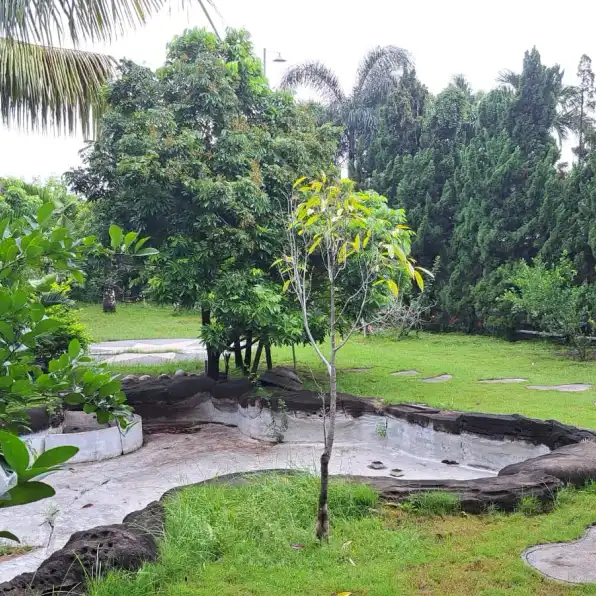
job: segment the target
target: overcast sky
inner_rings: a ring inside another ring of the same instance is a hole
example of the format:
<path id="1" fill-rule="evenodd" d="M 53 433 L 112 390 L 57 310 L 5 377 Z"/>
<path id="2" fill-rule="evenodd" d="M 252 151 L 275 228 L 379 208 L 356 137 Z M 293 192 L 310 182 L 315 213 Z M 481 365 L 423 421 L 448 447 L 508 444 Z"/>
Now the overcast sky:
<path id="1" fill-rule="evenodd" d="M 545 64 L 559 63 L 565 70 L 567 82 L 574 82 L 577 63 L 584 52 L 596 59 L 596 38 L 592 32 L 596 16 L 596 4 L 585 0 L 569 0 L 549 6 L 544 0 L 503 0 L 499 3 L 474 0 L 423 0 L 419 2 L 399 2 L 395 0 L 368 0 L 364 2 L 339 0 L 215 0 L 220 16 L 213 14 L 217 27 L 243 27 L 250 30 L 258 56 L 266 46 L 272 59 L 279 51 L 288 62 L 284 64 L 269 62 L 267 72 L 273 85 L 277 85 L 284 69 L 293 64 L 312 59 L 322 60 L 337 72 L 347 90 L 351 87 L 358 62 L 366 51 L 377 45 L 395 44 L 409 50 L 414 57 L 419 77 L 435 93 L 441 90 L 455 73 L 464 73 L 475 90 L 491 88 L 500 69 L 520 70 L 524 51 L 536 45 Z M 82 137 L 64 137 L 30 134 L 0 128 L 0 176 L 12 175 L 32 179 L 59 175 L 79 163 L 78 151 L 82 146 Z M 108 47 L 98 46 L 89 49 L 107 52 L 118 58 L 125 57 L 154 68 L 163 62 L 167 42 L 188 27 L 208 25 L 199 8 L 192 9 L 166 9 L 144 28 L 129 33 Z"/>

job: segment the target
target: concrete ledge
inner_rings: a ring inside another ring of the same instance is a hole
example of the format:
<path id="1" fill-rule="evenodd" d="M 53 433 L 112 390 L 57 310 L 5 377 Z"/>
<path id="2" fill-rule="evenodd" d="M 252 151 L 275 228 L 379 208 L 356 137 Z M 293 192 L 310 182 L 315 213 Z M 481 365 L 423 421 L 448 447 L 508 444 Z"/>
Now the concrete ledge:
<path id="1" fill-rule="evenodd" d="M 51 429 L 35 434 L 21 436 L 37 457 L 45 451 L 60 446 L 73 446 L 78 447 L 79 451 L 68 463 L 78 463 L 99 461 L 113 458 L 139 449 L 143 443 L 142 417 L 133 414 L 132 424 L 125 430 L 121 430 L 117 424 L 113 423 L 101 425 L 97 423 L 95 416 L 75 411 L 66 411 L 62 426 L 56 429 Z M 72 432 L 75 428 L 79 432 Z"/>

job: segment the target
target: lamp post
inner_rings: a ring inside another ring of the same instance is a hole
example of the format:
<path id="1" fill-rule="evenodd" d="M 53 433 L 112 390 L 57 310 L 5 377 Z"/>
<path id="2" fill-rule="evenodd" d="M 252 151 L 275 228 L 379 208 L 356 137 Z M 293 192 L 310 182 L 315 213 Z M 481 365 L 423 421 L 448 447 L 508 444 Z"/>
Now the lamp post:
<path id="1" fill-rule="evenodd" d="M 263 47 L 263 68 L 264 74 L 266 77 L 267 71 L 267 49 Z M 281 52 L 275 52 L 277 53 L 277 57 L 276 57 L 271 61 L 278 63 L 284 63 L 288 61 L 286 59 L 282 57 Z"/>

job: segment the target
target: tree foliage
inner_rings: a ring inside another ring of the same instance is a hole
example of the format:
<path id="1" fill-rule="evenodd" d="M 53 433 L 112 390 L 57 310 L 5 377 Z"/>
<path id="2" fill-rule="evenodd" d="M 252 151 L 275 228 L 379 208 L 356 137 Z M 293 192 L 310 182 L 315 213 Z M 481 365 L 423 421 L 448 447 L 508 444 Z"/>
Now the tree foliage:
<path id="1" fill-rule="evenodd" d="M 226 319 L 230 300 L 254 305 L 263 299 L 273 310 L 292 306 L 276 304 L 267 288 L 277 274 L 269 268 L 283 240 L 283 216 L 287 195 L 299 173 L 312 175 L 331 164 L 337 145 L 338 131 L 331 125 L 318 126 L 308 106 L 297 106 L 288 93 L 271 91 L 246 31 L 229 30 L 223 40 L 204 30 L 194 29 L 172 40 L 164 66 L 155 72 L 127 61 L 120 64 L 120 77 L 107 89 L 107 113 L 102 121 L 102 136 L 86 154 L 85 166 L 69 175 L 73 187 L 93 201 L 98 230 L 106 230 L 111 222 L 151 237 L 149 245 L 161 252 L 155 260 L 154 274 L 148 279 L 150 296 L 158 301 L 203 311 L 203 336 L 208 338 L 210 374 L 217 378 L 220 352 L 226 347 L 238 349 L 238 341 L 250 348 L 257 339 L 277 343 L 271 334 L 278 324 L 255 329 L 256 318 L 249 326 L 245 315 Z M 232 285 L 243 291 L 235 296 Z"/>
<path id="2" fill-rule="evenodd" d="M 443 327 L 449 325 L 468 330 L 488 328 L 505 332 L 521 322 L 505 303 L 496 299 L 507 289 L 502 266 L 540 257 L 547 267 L 557 265 L 563 253 L 567 254 L 576 272 L 569 286 L 595 280 L 596 232 L 593 225 L 596 155 L 594 151 L 593 82 L 589 57 L 581 57 L 577 86 L 563 85 L 561 68 L 544 66 L 536 48 L 526 53 L 520 72 L 502 71 L 496 86 L 487 92 L 474 92 L 462 77 L 455 77 L 446 89 L 433 98 L 411 69 L 381 105 L 379 124 L 371 139 L 358 142 L 358 183 L 386 195 L 391 205 L 406 208 L 411 227 L 418 232 L 411 249 L 420 263 L 429 268 L 438 256 L 441 264 L 433 287 L 438 299 L 431 318 Z M 560 162 L 559 140 L 572 133 L 579 135 L 578 160 L 570 169 Z"/>

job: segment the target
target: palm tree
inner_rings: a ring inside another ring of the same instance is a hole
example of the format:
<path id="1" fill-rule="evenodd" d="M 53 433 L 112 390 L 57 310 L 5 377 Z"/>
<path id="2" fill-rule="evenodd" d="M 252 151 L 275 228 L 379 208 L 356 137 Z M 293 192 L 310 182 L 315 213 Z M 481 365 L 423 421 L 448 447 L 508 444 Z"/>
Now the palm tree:
<path id="1" fill-rule="evenodd" d="M 577 102 L 578 88 L 571 85 L 562 85 L 557 98 L 557 113 L 551 129 L 557 136 L 559 143 L 559 147 L 568 137 L 570 132 L 574 130 L 574 124 L 577 118 Z M 521 75 L 507 69 L 500 72 L 496 81 L 516 92 L 519 91 L 521 83 Z"/>
<path id="2" fill-rule="evenodd" d="M 321 95 L 326 105 L 328 120 L 344 127 L 344 133 L 340 149 L 341 158 L 347 154 L 350 175 L 354 170 L 354 163 L 356 155 L 356 142 L 359 137 L 369 138 L 378 124 L 378 109 L 380 104 L 394 87 L 404 70 L 411 66 L 411 60 L 407 51 L 395 46 L 387 46 L 374 48 L 364 58 L 358 68 L 356 82 L 350 95 L 345 93 L 336 74 L 319 61 L 309 62 L 290 68 L 284 76 L 281 83 L 282 88 L 290 88 L 295 89 L 301 86 L 311 87 Z"/>
<path id="3" fill-rule="evenodd" d="M 126 28 L 142 25 L 170 0 L 72 0 L 68 2 L 61 0 L 3 0 L 0 4 L 0 116 L 5 124 L 42 131 L 50 129 L 62 132 L 74 133 L 80 125 L 84 136 L 90 132 L 101 108 L 101 88 L 114 72 L 116 61 L 110 56 L 77 49 L 81 42 L 106 42 L 112 40 Z M 211 4 L 211 0 L 197 0 L 209 19 L 205 3 Z"/>

